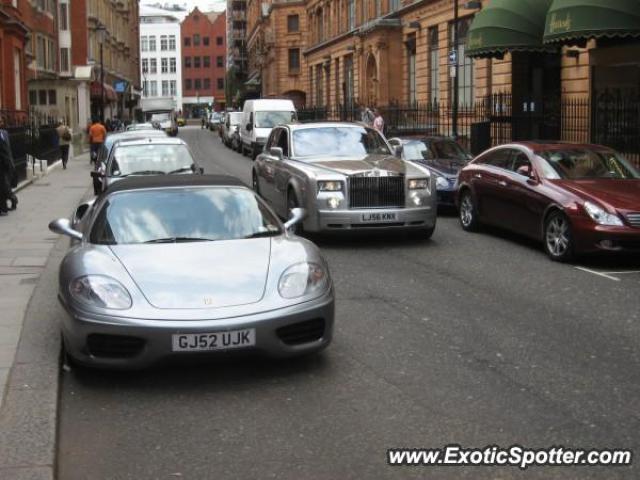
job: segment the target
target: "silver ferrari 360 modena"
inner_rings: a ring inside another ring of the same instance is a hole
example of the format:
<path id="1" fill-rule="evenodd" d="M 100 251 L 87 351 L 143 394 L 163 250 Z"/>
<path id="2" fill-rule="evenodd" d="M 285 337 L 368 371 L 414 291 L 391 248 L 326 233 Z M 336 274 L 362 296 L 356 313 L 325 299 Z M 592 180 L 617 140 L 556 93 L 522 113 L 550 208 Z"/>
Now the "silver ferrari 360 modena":
<path id="1" fill-rule="evenodd" d="M 80 364 L 110 367 L 144 367 L 165 358 L 206 352 L 253 351 L 280 358 L 322 350 L 331 342 L 334 317 L 334 291 L 327 264 L 314 243 L 289 232 L 304 215 L 303 209 L 294 210 L 289 221 L 283 224 L 266 204 L 251 190 L 232 177 L 190 175 L 182 176 L 128 177 L 112 185 L 92 203 L 80 205 L 72 220 L 60 219 L 50 223 L 50 230 L 72 237 L 71 247 L 61 263 L 59 273 L 59 299 L 67 313 L 61 327 L 67 355 Z"/>
<path id="2" fill-rule="evenodd" d="M 413 231 L 428 239 L 435 229 L 437 212 L 435 180 L 427 169 L 397 157 L 383 136 L 374 129 L 351 123 L 284 124 L 273 129 L 262 154 L 257 157 L 253 167 L 253 187 L 283 219 L 294 208 L 305 208 L 307 215 L 302 225 L 306 232 L 400 229 Z"/>

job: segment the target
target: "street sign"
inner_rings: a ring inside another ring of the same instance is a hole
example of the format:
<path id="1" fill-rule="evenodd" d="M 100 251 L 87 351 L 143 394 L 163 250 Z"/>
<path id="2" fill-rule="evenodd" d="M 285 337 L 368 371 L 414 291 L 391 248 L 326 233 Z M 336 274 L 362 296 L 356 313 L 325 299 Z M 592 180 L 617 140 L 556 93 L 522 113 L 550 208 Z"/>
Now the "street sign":
<path id="1" fill-rule="evenodd" d="M 449 61 L 449 65 L 455 66 L 458 62 L 458 54 L 457 50 L 454 49 L 449 52 L 449 57 L 448 55 Z"/>

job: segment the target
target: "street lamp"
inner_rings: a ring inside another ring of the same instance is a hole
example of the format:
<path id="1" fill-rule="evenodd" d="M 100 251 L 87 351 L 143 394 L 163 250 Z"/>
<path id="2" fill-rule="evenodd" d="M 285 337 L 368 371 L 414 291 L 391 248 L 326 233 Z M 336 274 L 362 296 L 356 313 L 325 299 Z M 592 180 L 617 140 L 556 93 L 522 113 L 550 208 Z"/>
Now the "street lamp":
<path id="1" fill-rule="evenodd" d="M 107 30 L 105 24 L 99 24 L 96 28 L 96 33 L 97 37 L 100 47 L 99 53 L 100 57 L 100 82 L 101 90 L 100 113 L 100 121 L 104 124 L 105 93 L 104 80 L 104 68 L 103 49 L 103 45 L 106 39 Z"/>
<path id="2" fill-rule="evenodd" d="M 458 139 L 458 117 L 459 87 L 459 15 L 459 0 L 454 0 L 454 15 L 453 36 L 454 52 L 455 57 L 454 68 L 453 94 L 452 117 L 452 135 L 454 139 Z M 463 6 L 467 10 L 477 10 L 482 8 L 482 1 L 469 1 Z"/>

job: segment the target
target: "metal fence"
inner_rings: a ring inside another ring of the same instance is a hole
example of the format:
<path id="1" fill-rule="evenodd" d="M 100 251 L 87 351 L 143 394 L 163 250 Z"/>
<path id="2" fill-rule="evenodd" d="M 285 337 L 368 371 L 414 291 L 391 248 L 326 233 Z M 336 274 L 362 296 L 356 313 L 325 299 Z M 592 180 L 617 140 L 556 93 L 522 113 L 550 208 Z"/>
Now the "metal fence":
<path id="1" fill-rule="evenodd" d="M 29 111 L 17 110 L 0 110 L 0 116 L 5 120 L 5 127 L 9 134 L 13 158 L 20 179 L 26 178 L 27 160 L 28 156 L 52 163 L 60 158 L 59 151 L 59 142 L 56 127 L 56 119 L 49 115 L 33 110 Z"/>
<path id="2" fill-rule="evenodd" d="M 611 147 L 626 155 L 632 161 L 640 167 L 640 97 L 619 92 L 593 93 L 592 97 L 571 98 L 549 97 L 538 103 L 519 98 L 516 105 L 511 94 L 500 93 L 477 99 L 472 105 L 460 106 L 458 110 L 457 134 L 458 142 L 476 155 L 493 146 L 513 141 L 534 140 L 556 140 L 580 143 L 596 143 Z M 434 102 L 409 105 L 392 105 L 379 107 L 385 123 L 385 133 L 387 137 L 402 136 L 454 136 L 453 113 L 451 106 Z M 298 113 L 299 121 L 346 121 L 365 122 L 364 109 L 356 105 L 338 105 L 327 107 L 314 107 L 301 109 Z"/>

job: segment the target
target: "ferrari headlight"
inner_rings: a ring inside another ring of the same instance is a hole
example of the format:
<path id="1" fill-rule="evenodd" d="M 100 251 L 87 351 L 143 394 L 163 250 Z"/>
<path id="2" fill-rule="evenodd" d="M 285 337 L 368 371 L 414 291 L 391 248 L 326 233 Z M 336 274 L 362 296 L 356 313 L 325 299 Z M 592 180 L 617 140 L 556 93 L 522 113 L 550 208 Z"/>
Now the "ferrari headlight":
<path id="1" fill-rule="evenodd" d="M 605 211 L 604 209 L 597 205 L 588 201 L 584 203 L 584 207 L 588 215 L 597 223 L 601 225 L 614 226 L 623 226 L 621 219 L 616 215 Z"/>
<path id="2" fill-rule="evenodd" d="M 436 179 L 436 185 L 437 189 L 445 189 L 449 188 L 449 182 L 445 177 L 439 176 Z"/>
<path id="3" fill-rule="evenodd" d="M 280 295 L 284 298 L 291 299 L 323 292 L 328 288 L 329 282 L 329 276 L 327 270 L 321 264 L 305 262 L 293 265 L 283 272 L 278 283 L 278 290 Z"/>
<path id="4" fill-rule="evenodd" d="M 427 178 L 421 178 L 419 179 L 411 179 L 409 180 L 409 184 L 408 186 L 409 190 L 415 190 L 428 189 L 429 187 L 429 179 Z"/>
<path id="5" fill-rule="evenodd" d="M 90 275 L 77 278 L 70 283 L 69 290 L 72 298 L 79 303 L 88 306 L 109 309 L 125 310 L 130 308 L 132 304 L 132 300 L 130 295 L 126 288 L 118 281 L 110 277 L 99 275 Z"/>
<path id="6" fill-rule="evenodd" d="M 318 184 L 318 190 L 321 191 L 327 191 L 331 192 L 342 191 L 342 182 L 338 181 L 319 181 Z"/>

